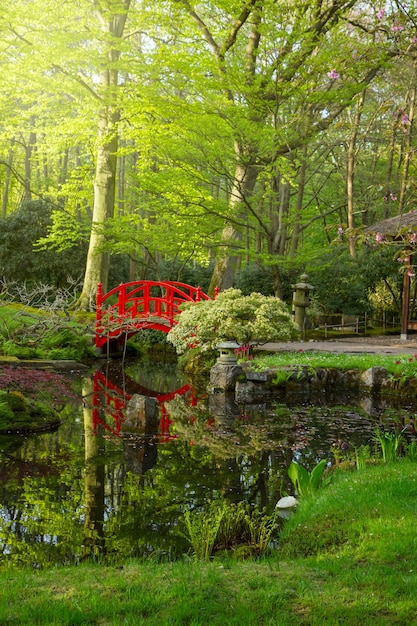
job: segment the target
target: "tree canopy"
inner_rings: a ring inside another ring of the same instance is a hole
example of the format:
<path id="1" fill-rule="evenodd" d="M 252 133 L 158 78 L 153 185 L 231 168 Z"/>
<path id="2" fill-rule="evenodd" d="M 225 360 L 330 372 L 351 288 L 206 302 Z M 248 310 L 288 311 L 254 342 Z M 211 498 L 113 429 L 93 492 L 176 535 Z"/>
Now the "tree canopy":
<path id="1" fill-rule="evenodd" d="M 396 0 L 384 4 L 351 0 L 239 0 L 196 3 L 185 0 L 81 0 L 76 3 L 56 3 L 49 0 L 17 1 L 5 7 L 0 20 L 2 77 L 0 100 L 0 177 L 3 220 L 10 221 L 23 202 L 48 198 L 54 207 L 41 243 L 52 250 L 87 248 L 80 307 L 92 307 L 98 281 L 105 284 L 114 261 L 124 254 L 130 261 L 130 278 L 158 277 L 166 266 L 211 268 L 210 290 L 235 286 L 246 269 L 256 266 L 271 276 L 271 289 L 281 298 L 288 292 L 288 277 L 318 266 L 332 268 L 332 246 L 342 246 L 356 264 L 362 227 L 413 208 L 415 199 L 414 128 L 417 6 L 413 0 L 405 5 Z"/>

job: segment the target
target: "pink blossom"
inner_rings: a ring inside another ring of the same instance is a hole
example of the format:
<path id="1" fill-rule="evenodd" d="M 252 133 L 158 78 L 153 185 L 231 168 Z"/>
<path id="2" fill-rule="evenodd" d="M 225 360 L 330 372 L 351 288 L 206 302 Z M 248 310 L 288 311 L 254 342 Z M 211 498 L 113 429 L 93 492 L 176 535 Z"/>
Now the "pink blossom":
<path id="1" fill-rule="evenodd" d="M 396 201 L 397 199 L 396 195 L 393 191 L 392 193 L 391 191 L 390 196 L 391 201 Z"/>
<path id="2" fill-rule="evenodd" d="M 341 236 L 344 234 L 344 231 L 342 227 L 339 227 L 338 230 L 338 235 Z"/>
<path id="3" fill-rule="evenodd" d="M 380 8 L 376 14 L 376 17 L 381 20 L 384 18 L 385 14 L 385 11 L 382 7 L 381 10 Z"/>
<path id="4" fill-rule="evenodd" d="M 375 236 L 375 239 L 377 243 L 381 243 L 383 241 L 384 237 L 382 233 L 378 232 L 377 232 Z"/>
<path id="5" fill-rule="evenodd" d="M 407 273 L 408 276 L 410 277 L 414 277 L 415 275 L 415 274 L 412 268 L 408 268 Z"/>
<path id="6" fill-rule="evenodd" d="M 408 124 L 409 122 L 409 117 L 407 113 L 405 113 L 402 115 L 401 122 L 403 124 Z"/>
<path id="7" fill-rule="evenodd" d="M 411 234 L 410 239 L 410 243 L 416 243 L 417 239 L 417 232 L 416 234 L 415 232 Z"/>
<path id="8" fill-rule="evenodd" d="M 339 78 L 340 74 L 334 69 L 333 69 L 327 73 L 327 76 L 332 80 L 336 80 Z"/>
<path id="9" fill-rule="evenodd" d="M 399 32 L 403 30 L 404 30 L 404 26 L 396 22 L 394 22 L 391 27 L 391 31 L 394 32 Z"/>

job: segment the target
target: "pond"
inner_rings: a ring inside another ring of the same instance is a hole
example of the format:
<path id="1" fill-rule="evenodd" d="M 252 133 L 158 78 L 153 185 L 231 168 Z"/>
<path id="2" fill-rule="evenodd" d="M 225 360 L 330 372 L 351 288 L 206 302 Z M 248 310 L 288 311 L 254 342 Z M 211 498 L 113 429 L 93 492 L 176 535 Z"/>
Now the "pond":
<path id="1" fill-rule="evenodd" d="M 219 394 L 208 396 L 204 390 L 192 389 L 174 364 L 141 360 L 124 364 L 117 361 L 104 363 L 78 380 L 78 400 L 68 403 L 63 410 L 61 426 L 53 432 L 22 436 L 4 436 L 0 438 L 0 565 L 22 564 L 40 567 L 49 563 L 71 563 L 92 555 L 104 555 L 120 560 L 132 557 L 174 558 L 188 551 L 189 545 L 183 534 L 183 513 L 188 508 L 204 508 L 211 501 L 221 498 L 233 504 L 243 500 L 272 510 L 282 494 L 294 492 L 286 472 L 292 459 L 311 469 L 322 459 L 334 460 L 334 451 L 343 448 L 353 452 L 361 446 L 371 445 L 376 424 L 415 423 L 416 407 L 395 407 L 367 398 L 345 398 L 338 392 L 335 398 L 317 397 L 314 403 L 295 396 L 284 403 L 271 397 L 262 405 L 236 405 L 233 398 Z M 161 417 L 159 427 L 144 435 L 123 432 L 126 402 L 134 394 L 159 397 Z"/>

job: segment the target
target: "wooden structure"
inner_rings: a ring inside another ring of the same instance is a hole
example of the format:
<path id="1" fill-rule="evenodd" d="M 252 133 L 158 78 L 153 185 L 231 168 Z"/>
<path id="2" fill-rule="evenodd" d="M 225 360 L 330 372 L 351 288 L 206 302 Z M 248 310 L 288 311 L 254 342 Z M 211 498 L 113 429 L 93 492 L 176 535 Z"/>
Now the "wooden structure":
<path id="1" fill-rule="evenodd" d="M 409 330 L 417 330 L 417 320 L 410 319 L 410 303 L 411 287 L 414 275 L 412 259 L 413 252 L 416 250 L 417 238 L 417 210 L 413 211 L 380 221 L 365 229 L 365 234 L 371 235 L 379 242 L 389 241 L 403 245 L 404 253 L 404 258 L 410 257 L 408 264 L 404 269 L 403 286 L 401 308 L 401 339 L 408 339 Z"/>
<path id="2" fill-rule="evenodd" d="M 194 287 L 183 283 L 170 281 L 155 281 L 143 280 L 121 284 L 105 294 L 102 293 L 102 284 L 98 285 L 96 304 L 96 317 L 95 344 L 97 349 L 101 349 L 111 340 L 123 342 L 141 329 L 156 329 L 167 333 L 176 323 L 176 317 L 180 312 L 180 305 L 188 301 L 196 302 L 210 298 L 198 287 Z"/>

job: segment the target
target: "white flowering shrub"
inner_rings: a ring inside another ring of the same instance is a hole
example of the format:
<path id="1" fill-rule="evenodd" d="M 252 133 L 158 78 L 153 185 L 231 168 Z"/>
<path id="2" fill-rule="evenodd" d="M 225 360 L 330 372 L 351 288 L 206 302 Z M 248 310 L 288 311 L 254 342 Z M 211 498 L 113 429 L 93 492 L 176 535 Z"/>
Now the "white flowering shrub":
<path id="1" fill-rule="evenodd" d="M 256 344 L 278 341 L 287 341 L 297 337 L 299 331 L 293 322 L 285 304 L 276 297 L 253 293 L 245 297 L 239 289 L 229 289 L 219 293 L 216 300 L 203 300 L 196 303 L 190 302 L 184 303 L 181 308 L 181 312 L 177 319 L 177 323 L 169 332 L 167 338 L 169 342 L 173 344 L 178 354 L 182 354 L 192 347 L 196 346 L 203 351 L 214 349 L 220 341 L 234 341 L 241 345 Z"/>

